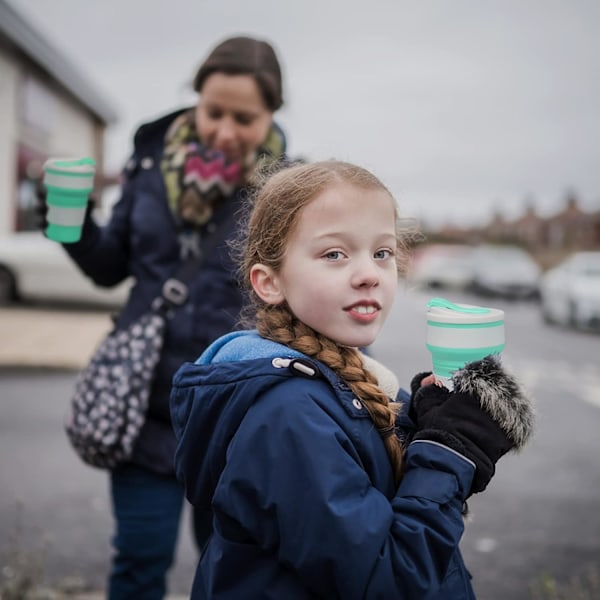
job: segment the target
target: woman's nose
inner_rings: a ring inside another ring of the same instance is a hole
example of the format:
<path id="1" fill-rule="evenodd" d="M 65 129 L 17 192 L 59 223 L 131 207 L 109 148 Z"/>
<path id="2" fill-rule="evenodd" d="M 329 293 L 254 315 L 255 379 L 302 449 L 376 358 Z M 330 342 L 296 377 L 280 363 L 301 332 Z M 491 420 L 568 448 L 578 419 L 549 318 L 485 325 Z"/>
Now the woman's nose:
<path id="1" fill-rule="evenodd" d="M 216 142 L 219 147 L 226 145 L 235 139 L 235 127 L 233 123 L 228 119 L 223 119 L 219 124 L 216 133 Z"/>

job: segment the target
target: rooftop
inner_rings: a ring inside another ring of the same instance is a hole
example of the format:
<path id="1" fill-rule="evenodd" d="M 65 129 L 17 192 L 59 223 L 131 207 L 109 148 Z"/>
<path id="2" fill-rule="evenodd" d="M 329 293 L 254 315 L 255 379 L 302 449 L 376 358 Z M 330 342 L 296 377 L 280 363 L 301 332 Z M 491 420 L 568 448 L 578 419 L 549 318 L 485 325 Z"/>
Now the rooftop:
<path id="1" fill-rule="evenodd" d="M 56 48 L 5 0 L 0 0 L 0 41 L 24 55 L 47 73 L 68 92 L 76 98 L 106 124 L 114 123 L 117 119 L 116 111 L 66 57 Z"/>

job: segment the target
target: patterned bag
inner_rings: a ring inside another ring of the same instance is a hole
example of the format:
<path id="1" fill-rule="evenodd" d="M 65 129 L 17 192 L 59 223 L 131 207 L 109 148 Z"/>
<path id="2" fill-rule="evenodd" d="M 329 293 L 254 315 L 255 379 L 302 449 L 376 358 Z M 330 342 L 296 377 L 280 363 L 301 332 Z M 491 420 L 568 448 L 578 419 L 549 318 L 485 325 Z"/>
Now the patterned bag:
<path id="1" fill-rule="evenodd" d="M 146 313 L 126 329 L 112 331 L 100 344 L 87 366 L 78 376 L 65 425 L 66 432 L 72 445 L 82 460 L 93 467 L 111 469 L 130 458 L 136 440 L 144 423 L 155 369 L 161 354 L 166 321 L 163 313 L 156 311 Z"/>
<path id="2" fill-rule="evenodd" d="M 230 210 L 226 218 L 212 235 L 205 236 L 199 253 L 183 261 L 173 275 L 163 283 L 161 294 L 152 303 L 152 310 L 144 314 L 126 329 L 112 331 L 100 344 L 86 368 L 78 376 L 65 425 L 67 435 L 76 452 L 85 463 L 103 469 L 112 469 L 131 458 L 135 443 L 144 424 L 156 365 L 160 360 L 167 320 L 171 318 L 176 310 L 188 301 L 188 284 L 197 274 L 203 263 L 203 257 L 210 256 L 217 244 L 224 242 L 226 233 L 230 231 L 229 222 L 236 218 L 236 210 Z"/>

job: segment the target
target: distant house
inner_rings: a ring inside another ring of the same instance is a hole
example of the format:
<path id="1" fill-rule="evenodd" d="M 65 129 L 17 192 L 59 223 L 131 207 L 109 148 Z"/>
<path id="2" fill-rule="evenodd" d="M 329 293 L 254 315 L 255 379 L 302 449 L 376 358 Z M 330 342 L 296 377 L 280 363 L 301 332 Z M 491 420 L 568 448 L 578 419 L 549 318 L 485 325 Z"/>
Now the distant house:
<path id="1" fill-rule="evenodd" d="M 587 250 L 596 248 L 600 243 L 600 223 L 597 215 L 587 213 L 582 211 L 577 200 L 574 196 L 569 196 L 563 210 L 549 219 L 547 225 L 546 245 L 551 248 L 560 247 L 568 250 L 583 249 Z"/>
<path id="2" fill-rule="evenodd" d="M 107 126 L 117 120 L 116 112 L 70 62 L 4 0 L 0 0 L 0 235 L 33 228 L 33 191 L 43 163 L 49 156 L 68 157 L 92 156 L 97 162 L 99 174 L 103 172 L 104 133 Z"/>
<path id="3" fill-rule="evenodd" d="M 486 224 L 480 227 L 466 228 L 459 228 L 452 226 L 443 226 L 435 231 L 426 231 L 426 238 L 431 242 L 465 243 L 475 245 L 485 242 L 519 245 L 527 249 L 544 269 L 554 266 L 567 255 L 572 252 L 582 250 L 600 250 L 600 209 L 587 212 L 582 210 L 576 197 L 571 194 L 566 199 L 564 208 L 550 217 L 542 217 L 537 214 L 533 205 L 528 204 L 522 216 L 515 220 L 507 220 L 497 211 Z"/>

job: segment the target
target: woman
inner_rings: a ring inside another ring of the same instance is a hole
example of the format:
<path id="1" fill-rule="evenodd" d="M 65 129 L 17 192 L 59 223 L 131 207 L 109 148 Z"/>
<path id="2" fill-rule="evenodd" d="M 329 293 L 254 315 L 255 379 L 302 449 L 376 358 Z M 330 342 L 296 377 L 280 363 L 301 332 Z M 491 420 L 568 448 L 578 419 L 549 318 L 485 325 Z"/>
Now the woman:
<path id="1" fill-rule="evenodd" d="M 83 272 L 100 285 L 113 286 L 131 276 L 136 281 L 127 302 L 116 321 L 117 328 L 125 328 L 149 308 L 153 300 L 160 295 L 163 283 L 176 271 L 179 264 L 206 251 L 202 265 L 189 285 L 189 300 L 169 319 L 162 355 L 151 394 L 147 420 L 137 442 L 131 462 L 110 472 L 112 501 L 116 527 L 113 543 L 115 551 L 109 583 L 109 599 L 163 598 L 166 592 L 166 574 L 173 561 L 183 500 L 183 489 L 174 476 L 173 458 L 175 446 L 168 406 L 172 375 L 185 360 L 193 360 L 211 341 L 234 328 L 243 300 L 229 256 L 228 243 L 236 232 L 236 214 L 255 171 L 281 160 L 285 151 L 285 137 L 272 118 L 283 102 L 281 69 L 275 52 L 267 42 L 245 37 L 235 37 L 218 44 L 198 69 L 193 85 L 199 96 L 195 107 L 183 109 L 140 127 L 134 137 L 134 152 L 126 167 L 121 200 L 115 205 L 109 224 L 100 228 L 88 215 L 80 241 L 64 247 Z M 209 526 L 201 513 L 195 510 L 195 534 L 199 549 L 204 544 Z"/>

